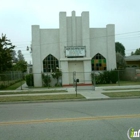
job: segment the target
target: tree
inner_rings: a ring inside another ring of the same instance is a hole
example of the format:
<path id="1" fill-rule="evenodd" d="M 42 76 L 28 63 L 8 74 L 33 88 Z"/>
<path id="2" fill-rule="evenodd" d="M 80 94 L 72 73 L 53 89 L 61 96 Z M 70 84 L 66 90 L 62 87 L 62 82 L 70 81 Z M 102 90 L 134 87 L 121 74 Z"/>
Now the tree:
<path id="1" fill-rule="evenodd" d="M 26 72 L 27 70 L 27 62 L 26 62 L 22 53 L 21 50 L 18 50 L 18 58 L 15 58 L 16 61 L 14 61 L 13 70 L 15 71 L 19 71 Z"/>
<path id="2" fill-rule="evenodd" d="M 132 50 L 131 55 L 140 55 L 140 48 L 139 48 L 135 50 L 135 51 L 134 53 Z"/>
<path id="3" fill-rule="evenodd" d="M 124 45 L 119 42 L 116 42 L 115 44 L 116 54 L 118 52 L 123 56 L 125 56 L 125 47 L 123 46 Z"/>
<path id="4" fill-rule="evenodd" d="M 23 60 L 25 61 L 24 57 L 21 51 L 22 50 L 18 50 L 18 61 Z"/>
<path id="5" fill-rule="evenodd" d="M 124 57 L 125 56 L 122 56 L 118 51 L 116 54 L 116 57 L 117 69 L 124 69 L 126 65 L 126 63 Z"/>
<path id="6" fill-rule="evenodd" d="M 9 42 L 11 41 L 7 39 L 6 35 L 3 35 L 3 33 L 0 39 L 0 72 L 3 72 L 9 70 L 12 66 L 12 57 L 11 52 L 12 54 L 14 47 L 15 49 L 15 46 L 11 44 L 13 43 Z"/>
<path id="7" fill-rule="evenodd" d="M 18 60 L 16 56 L 16 51 L 14 50 L 11 52 L 13 63 L 17 63 Z"/>
<path id="8" fill-rule="evenodd" d="M 16 63 L 15 64 L 13 67 L 13 70 L 18 71 L 26 72 L 27 70 L 27 62 L 23 60 L 21 60 Z"/>

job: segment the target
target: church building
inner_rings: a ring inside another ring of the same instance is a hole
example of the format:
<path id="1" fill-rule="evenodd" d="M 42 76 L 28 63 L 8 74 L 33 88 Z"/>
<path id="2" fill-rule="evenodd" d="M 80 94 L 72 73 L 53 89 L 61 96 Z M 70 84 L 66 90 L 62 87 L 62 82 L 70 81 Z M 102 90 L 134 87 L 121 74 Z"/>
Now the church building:
<path id="1" fill-rule="evenodd" d="M 42 87 L 42 73 L 50 73 L 55 72 L 58 67 L 62 72 L 62 86 L 73 84 L 73 72 L 77 72 L 76 78 L 77 77 L 81 83 L 86 84 L 91 84 L 91 73 L 94 72 L 109 70 L 116 68 L 116 64 L 115 41 L 115 24 L 109 24 L 105 26 L 107 27 L 101 28 L 89 28 L 89 12 L 82 12 L 81 16 L 76 16 L 75 11 L 72 11 L 72 15 L 67 17 L 66 12 L 59 12 L 59 29 L 40 29 L 39 25 L 32 25 L 32 45 L 31 43 L 32 49 L 33 66 L 34 82 L 34 87 Z"/>

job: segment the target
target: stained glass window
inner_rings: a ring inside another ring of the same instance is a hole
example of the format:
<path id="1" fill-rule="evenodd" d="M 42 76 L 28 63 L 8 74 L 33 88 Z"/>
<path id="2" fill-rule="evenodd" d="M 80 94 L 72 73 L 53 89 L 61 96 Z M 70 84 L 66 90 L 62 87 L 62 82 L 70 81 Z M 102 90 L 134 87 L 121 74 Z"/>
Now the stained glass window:
<path id="1" fill-rule="evenodd" d="M 106 70 L 106 59 L 99 53 L 97 53 L 91 60 L 91 65 L 92 71 L 97 70 Z"/>
<path id="2" fill-rule="evenodd" d="M 57 67 L 58 69 L 59 67 L 58 59 L 53 56 L 54 55 L 49 54 L 43 61 L 43 71 L 46 72 L 55 72 Z"/>

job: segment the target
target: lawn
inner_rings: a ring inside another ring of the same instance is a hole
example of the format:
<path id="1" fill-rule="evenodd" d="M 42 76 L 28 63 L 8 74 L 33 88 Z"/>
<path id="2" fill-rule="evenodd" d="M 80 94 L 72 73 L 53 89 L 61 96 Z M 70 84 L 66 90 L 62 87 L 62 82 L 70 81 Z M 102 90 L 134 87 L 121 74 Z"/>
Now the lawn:
<path id="1" fill-rule="evenodd" d="M 8 92 L 0 92 L 0 95 L 4 95 L 15 94 L 28 94 L 41 93 L 53 93 L 64 92 L 68 92 L 65 90 L 50 90 L 36 91 L 26 91 L 22 90 L 19 92 L 20 91 Z"/>
<path id="2" fill-rule="evenodd" d="M 140 81 L 119 81 L 119 83 L 113 84 L 96 84 L 96 87 L 105 86 L 121 86 L 134 85 L 140 85 Z"/>
<path id="3" fill-rule="evenodd" d="M 119 97 L 136 97 L 134 96 L 140 97 L 140 91 L 132 91 L 128 92 L 113 92 L 101 93 L 112 98 Z"/>
<path id="4" fill-rule="evenodd" d="M 102 89 L 106 91 L 119 90 L 135 90 L 139 89 L 140 91 L 140 88 L 123 88 L 119 89 L 118 88 L 114 89 Z"/>
<path id="5" fill-rule="evenodd" d="M 40 100 L 44 101 L 48 101 L 53 100 L 51 101 L 58 100 L 66 100 L 70 99 L 68 100 L 73 99 L 85 99 L 85 97 L 81 96 L 83 95 L 77 94 L 77 98 L 75 94 L 61 94 L 59 95 L 49 95 L 35 96 L 25 96 L 11 97 L 0 97 L 0 102 L 9 102 L 24 101 L 42 101 Z"/>
<path id="6" fill-rule="evenodd" d="M 15 82 L 17 83 L 13 84 L 10 86 L 2 90 L 14 90 L 21 86 L 21 85 L 25 83 L 25 81 L 18 81 L 20 82 Z"/>

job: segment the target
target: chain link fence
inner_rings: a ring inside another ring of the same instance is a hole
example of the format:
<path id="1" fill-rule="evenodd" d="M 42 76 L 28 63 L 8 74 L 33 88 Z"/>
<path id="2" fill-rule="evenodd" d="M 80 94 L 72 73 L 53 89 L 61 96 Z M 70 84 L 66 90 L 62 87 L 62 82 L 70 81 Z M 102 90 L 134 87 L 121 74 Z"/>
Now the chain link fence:
<path id="1" fill-rule="evenodd" d="M 23 79 L 23 75 L 21 71 L 7 71 L 9 72 L 1 73 L 0 76 L 0 89 L 6 88 L 7 87 L 13 84 L 18 81 Z"/>
<path id="2" fill-rule="evenodd" d="M 94 90 L 95 89 L 94 85 L 95 85 L 94 81 L 95 82 L 93 78 L 92 80 L 92 72 L 73 72 L 73 84 L 76 89 L 76 85 L 78 90 L 80 90 L 78 89 L 85 90 L 90 89 Z"/>
<path id="3" fill-rule="evenodd" d="M 116 70 L 108 71 L 100 72 L 96 71 L 92 72 L 92 76 L 93 82 L 95 79 L 95 83 L 96 85 L 94 86 L 112 86 L 110 85 L 117 86 L 133 85 L 140 85 L 140 69 L 132 68 L 127 68 L 123 70 Z"/>
<path id="4" fill-rule="evenodd" d="M 55 73 L 50 73 L 50 72 L 48 73 L 35 73 L 27 75 L 26 76 L 26 82 L 29 87 L 35 86 L 38 85 L 38 87 L 42 87 L 41 86 L 49 88 L 51 87 L 55 88 L 62 87 L 75 87 L 75 79 L 79 79 L 79 82 L 77 83 L 78 87 L 85 87 L 85 88 L 89 86 L 92 86 L 93 89 L 93 84 L 91 76 L 91 72 L 86 73 L 82 72 L 63 72 L 59 75 L 54 77 L 53 74 Z"/>
<path id="5" fill-rule="evenodd" d="M 62 87 L 62 72 L 61 75 L 55 76 L 52 75 L 55 73 L 51 73 L 49 72 L 47 73 L 39 73 L 27 74 L 26 77 L 26 83 L 28 87 L 35 87 L 33 86 L 38 87 L 44 87 L 51 88 L 51 87 L 55 88 Z"/>
<path id="6" fill-rule="evenodd" d="M 75 87 L 76 83 L 75 84 L 76 79 L 79 79 L 77 83 L 78 89 L 92 89 L 94 90 L 96 86 L 114 86 L 133 85 L 140 85 L 140 69 L 130 68 L 123 70 L 101 71 L 85 72 L 62 72 L 58 77 L 54 77 L 53 78 L 52 73 L 37 73 L 29 74 L 33 76 L 30 76 L 28 82 L 29 80 L 30 85 L 26 84 L 29 86 L 34 86 L 34 82 L 35 82 L 34 78 L 36 77 L 36 82 L 41 88 L 41 86 L 50 88 L 51 87 L 56 88 L 66 86 L 70 86 Z"/>

